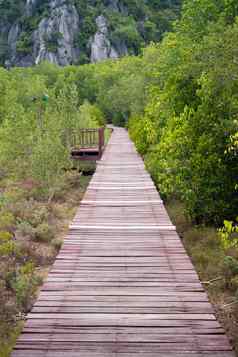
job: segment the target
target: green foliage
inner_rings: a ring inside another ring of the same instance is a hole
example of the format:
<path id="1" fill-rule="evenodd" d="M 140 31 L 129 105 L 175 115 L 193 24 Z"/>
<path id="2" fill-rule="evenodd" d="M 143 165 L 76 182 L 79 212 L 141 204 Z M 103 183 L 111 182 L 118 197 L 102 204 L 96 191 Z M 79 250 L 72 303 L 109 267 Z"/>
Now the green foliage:
<path id="1" fill-rule="evenodd" d="M 0 127 L 1 146 L 0 159 L 1 165 L 8 176 L 14 176 L 23 180 L 30 177 L 38 183 L 38 190 L 52 198 L 56 187 L 61 179 L 61 173 L 71 166 L 69 151 L 72 145 L 75 133 L 81 128 L 95 127 L 103 125 L 104 117 L 100 109 L 88 102 L 80 103 L 76 85 L 66 81 L 60 70 L 53 66 L 42 64 L 39 68 L 24 70 L 16 69 L 11 72 L 8 78 L 2 77 L 3 90 L 2 103 L 0 110 L 4 118 Z"/>
<path id="2" fill-rule="evenodd" d="M 32 225 L 32 224 L 26 221 L 23 221 L 18 224 L 17 229 L 18 234 L 23 235 L 23 236 L 28 238 L 33 239 L 35 238 L 35 229 Z"/>
<path id="3" fill-rule="evenodd" d="M 32 296 L 38 283 L 38 279 L 36 277 L 34 273 L 34 266 L 32 262 L 28 262 L 20 267 L 15 276 L 11 279 L 10 284 L 16 295 L 16 300 L 19 307 L 24 309 L 26 311 L 28 307 L 29 300 L 29 296 Z"/>
<path id="4" fill-rule="evenodd" d="M 50 241 L 54 238 L 54 234 L 53 230 L 50 226 L 49 224 L 45 223 L 40 223 L 35 230 L 35 239 L 39 241 L 45 242 L 49 242 Z"/>
<path id="5" fill-rule="evenodd" d="M 25 3 L 23 0 L 1 0 L 0 2 L 0 6 L 1 20 L 3 21 L 7 21 L 11 22 L 15 21 L 16 18 L 23 13 L 23 11 Z"/>
<path id="6" fill-rule="evenodd" d="M 236 186 L 238 174 L 237 156 L 235 147 L 237 128 L 237 77 L 238 69 L 236 59 L 238 50 L 234 44 L 238 33 L 238 26 L 233 17 L 233 24 L 229 16 L 229 22 L 226 16 L 231 4 L 225 1 L 195 0 L 192 7 L 190 1 L 184 3 L 182 18 L 175 26 L 175 32 L 168 34 L 157 48 L 146 49 L 144 53 L 144 66 L 153 55 L 154 63 L 150 65 L 154 77 L 147 88 L 147 103 L 140 123 L 136 120 L 130 121 L 130 132 L 140 151 L 145 154 L 146 164 L 162 193 L 166 197 L 178 197 L 185 202 L 187 211 L 196 222 L 214 222 L 219 225 L 226 217 L 233 218 L 237 215 L 237 203 Z M 150 143 L 149 135 L 143 128 L 148 120 L 157 133 L 157 140 Z"/>
<path id="7" fill-rule="evenodd" d="M 49 52 L 53 52 L 53 53 L 57 51 L 58 47 L 58 43 L 61 38 L 62 40 L 63 34 L 60 32 L 54 32 L 49 36 L 45 36 L 44 40 L 46 48 Z"/>
<path id="8" fill-rule="evenodd" d="M 238 260 L 235 258 L 231 256 L 227 256 L 224 258 L 223 267 L 223 272 L 225 280 L 226 288 L 230 289 L 234 291 L 238 290 L 238 283 L 237 279 L 238 277 Z"/>
<path id="9" fill-rule="evenodd" d="M 28 70 L 15 69 L 9 73 L 3 71 L 0 83 L 0 119 L 2 123 L 0 130 L 1 147 L 0 160 L 4 175 L 26 179 L 26 174 L 38 183 L 37 190 L 50 199 L 56 194 L 60 183 L 60 173 L 70 167 L 69 150 L 78 130 L 83 127 L 92 127 L 104 125 L 104 118 L 117 125 L 126 125 L 140 153 L 144 154 L 146 164 L 164 198 L 178 197 L 185 203 L 187 211 L 195 222 L 214 222 L 219 225 L 226 219 L 233 219 L 237 216 L 236 212 L 237 200 L 236 189 L 238 173 L 236 141 L 237 133 L 237 49 L 235 44 L 238 33 L 238 25 L 235 20 L 237 6 L 233 1 L 195 0 L 192 7 L 189 1 L 184 3 L 181 19 L 174 26 L 175 31 L 167 34 L 159 45 L 152 44 L 144 50 L 140 57 L 126 57 L 117 61 L 108 61 L 95 65 L 71 66 L 62 70 L 46 63 Z M 155 11 L 159 13 L 172 10 L 167 2 L 151 2 L 149 6 L 140 0 L 124 1 L 124 12 L 118 12 L 108 8 L 107 3 L 83 1 L 73 1 L 82 15 L 87 36 L 95 31 L 92 25 L 96 16 L 102 13 L 107 17 L 111 34 L 115 42 L 124 41 L 135 50 L 151 35 L 154 40 L 159 36 L 155 18 Z M 48 103 L 42 100 L 46 93 L 49 97 Z M 174 2 L 177 14 L 180 2 Z M 59 41 L 57 33 L 53 42 Z M 126 10 L 129 16 L 125 17 Z"/>
<path id="10" fill-rule="evenodd" d="M 94 77 L 96 81 L 96 86 L 95 90 L 96 98 L 96 103 L 104 113 L 109 122 L 112 122 L 116 125 L 125 125 L 131 115 L 139 114 L 143 112 L 144 102 L 144 94 L 146 82 L 146 77 L 145 79 L 143 64 L 140 58 L 134 57 L 126 57 L 119 61 L 111 61 L 99 64 L 94 67 L 95 72 Z"/>
<path id="11" fill-rule="evenodd" d="M 56 234 L 61 233 L 66 218 L 71 217 L 74 206 L 78 203 L 86 184 L 81 178 L 78 172 L 74 179 L 70 172 L 72 165 L 70 158 L 70 149 L 73 143 L 75 133 L 81 128 L 96 127 L 104 125 L 104 114 L 96 104 L 92 104 L 80 95 L 80 74 L 76 76 L 71 75 L 75 68 L 63 69 L 47 63 L 42 64 L 33 68 L 25 69 L 16 68 L 9 71 L 0 68 L 0 210 L 0 309 L 1 321 L 0 325 L 1 355 L 6 337 L 2 330 L 2 326 L 6 324 L 7 332 L 15 325 L 17 316 L 29 311 L 32 304 L 32 298 L 40 282 L 38 277 L 40 272 L 34 268 L 51 264 L 62 242 L 59 238 L 55 238 Z M 57 214 L 54 206 L 56 200 L 60 207 Z M 67 196 L 70 187 L 74 193 L 73 197 Z M 65 203 L 66 195 L 69 202 Z"/>
<path id="12" fill-rule="evenodd" d="M 150 146 L 154 144 L 156 141 L 156 132 L 155 128 L 153 124 L 149 119 L 145 117 L 141 118 L 139 116 L 139 118 L 135 116 L 136 117 L 131 117 L 130 121 L 129 122 L 129 128 L 133 128 L 133 130 L 130 130 L 130 134 L 138 150 L 141 154 L 145 154 Z"/>
<path id="13" fill-rule="evenodd" d="M 13 256 L 15 254 L 16 246 L 12 239 L 11 235 L 7 232 L 1 232 L 0 235 L 1 244 L 0 245 L 0 256 L 1 258 L 5 258 L 9 256 Z"/>
<path id="14" fill-rule="evenodd" d="M 111 28 L 111 39 L 112 43 L 116 46 L 121 43 L 125 44 L 131 54 L 136 53 L 142 47 L 143 41 L 138 29 L 135 19 L 131 16 L 126 17 L 117 13 L 111 13 L 108 17 Z"/>
<path id="15" fill-rule="evenodd" d="M 230 248 L 237 248 L 238 246 L 238 225 L 226 220 L 225 219 L 223 228 L 219 229 L 219 232 L 221 240 L 223 246 L 226 250 Z"/>
<path id="16" fill-rule="evenodd" d="M 17 42 L 17 48 L 16 46 L 17 52 L 18 52 L 22 54 L 26 55 L 30 53 L 31 53 L 32 49 L 31 47 L 33 43 L 32 42 L 31 36 L 30 34 L 26 32 L 22 32 L 18 41 Z"/>
<path id="17" fill-rule="evenodd" d="M 13 233 L 15 225 L 15 219 L 12 213 L 8 211 L 6 211 L 2 209 L 1 211 L 0 209 L 0 255 L 2 259 L 5 257 L 10 256 L 14 256 L 17 248 L 15 243 L 13 239 Z"/>
<path id="18" fill-rule="evenodd" d="M 4 33 L 9 26 L 10 25 L 17 23 L 19 24 L 21 31 L 20 37 L 17 42 L 17 52 L 21 55 L 27 55 L 31 53 L 33 44 L 32 36 L 33 32 L 37 27 L 39 23 L 43 16 L 48 16 L 47 11 L 49 4 L 48 0 L 42 0 L 35 4 L 34 10 L 34 14 L 30 15 L 30 16 L 26 14 L 25 9 L 26 2 L 22 0 L 0 0 L 0 23 L 3 27 L 3 32 L 0 37 L 0 63 L 4 65 L 4 61 L 8 58 L 8 50 L 7 39 Z"/>

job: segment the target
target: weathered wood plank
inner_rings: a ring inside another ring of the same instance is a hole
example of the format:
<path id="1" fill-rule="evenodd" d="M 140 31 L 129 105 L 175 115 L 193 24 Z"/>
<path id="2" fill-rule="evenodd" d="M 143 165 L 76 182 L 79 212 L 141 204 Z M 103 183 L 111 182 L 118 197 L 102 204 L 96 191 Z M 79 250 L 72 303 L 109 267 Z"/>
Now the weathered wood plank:
<path id="1" fill-rule="evenodd" d="M 120 352 L 115 347 L 114 351 L 107 352 L 105 351 L 101 352 L 89 349 L 89 350 L 80 351 L 74 352 L 76 351 L 67 351 L 67 357 L 139 357 L 137 356 L 144 357 L 158 357 L 158 353 L 156 352 L 139 351 L 133 352 Z M 225 351 L 205 351 L 207 353 L 195 351 L 185 351 L 167 352 L 169 351 L 164 352 L 160 352 L 159 357 L 205 357 L 203 356 L 210 357 L 234 357 L 233 352 Z M 58 349 L 48 351 L 44 351 L 34 350 L 34 357 L 65 357 L 65 351 L 60 350 Z M 13 352 L 12 357 L 33 357 L 32 350 L 28 349 L 22 350 L 17 350 Z"/>
<path id="2" fill-rule="evenodd" d="M 16 357 L 169 357 L 234 357 L 228 340 L 216 319 L 203 287 L 168 215 L 159 194 L 144 167 L 143 161 L 137 153 L 125 130 L 116 128 L 111 138 L 73 221 L 61 250 L 43 286 L 32 311 L 28 314 L 24 329 L 11 356 Z"/>

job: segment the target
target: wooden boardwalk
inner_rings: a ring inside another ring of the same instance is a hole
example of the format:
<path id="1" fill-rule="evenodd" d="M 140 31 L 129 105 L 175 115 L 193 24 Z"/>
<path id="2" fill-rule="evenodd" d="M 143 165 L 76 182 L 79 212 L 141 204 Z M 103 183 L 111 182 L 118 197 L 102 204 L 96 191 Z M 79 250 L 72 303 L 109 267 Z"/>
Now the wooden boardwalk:
<path id="1" fill-rule="evenodd" d="M 39 297 L 27 319 L 24 329 L 13 352 L 12 357 L 194 357 L 230 357 L 234 356 L 226 336 L 213 314 L 213 310 L 195 271 L 172 224 L 150 177 L 145 170 L 143 163 L 124 129 L 115 129 L 82 202 L 63 246 L 40 293 Z"/>

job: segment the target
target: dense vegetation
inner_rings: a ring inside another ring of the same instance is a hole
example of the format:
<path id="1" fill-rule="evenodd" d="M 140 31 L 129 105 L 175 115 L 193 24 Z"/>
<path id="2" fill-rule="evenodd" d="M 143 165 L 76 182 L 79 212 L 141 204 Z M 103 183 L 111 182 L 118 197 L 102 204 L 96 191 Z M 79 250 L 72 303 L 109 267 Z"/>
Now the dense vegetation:
<path id="1" fill-rule="evenodd" d="M 82 127 L 96 127 L 103 124 L 103 116 L 99 109 L 86 101 L 80 100 L 76 86 L 65 83 L 60 70 L 47 64 L 35 69 L 23 70 L 15 69 L 10 72 L 0 68 L 0 139 L 1 143 L 0 156 L 0 295 L 0 356 L 7 356 L 12 345 L 11 334 L 15 325 L 18 332 L 18 321 L 24 320 L 24 313 L 28 311 L 37 288 L 45 274 L 45 270 L 53 261 L 61 245 L 66 222 L 73 217 L 74 207 L 78 206 L 80 199 L 88 181 L 88 177 L 83 177 L 81 172 L 71 170 L 73 165 L 70 159 L 70 148 L 77 139 L 78 129 Z"/>
<path id="2" fill-rule="evenodd" d="M 89 127 L 101 125 L 106 121 L 127 126 L 132 137 L 163 197 L 167 200 L 179 200 L 191 223 L 200 224 L 200 228 L 186 235 L 185 240 L 192 242 L 188 249 L 204 273 L 207 266 L 212 267 L 208 274 L 210 280 L 218 274 L 224 278 L 221 289 L 230 291 L 233 298 L 238 290 L 238 248 L 237 227 L 235 223 L 237 215 L 238 153 L 238 53 L 237 45 L 238 31 L 238 3 L 234 0 L 185 0 L 183 6 L 183 13 L 180 21 L 174 23 L 173 31 L 166 34 L 160 43 L 148 45 L 140 56 L 129 56 L 117 61 L 108 61 L 94 65 L 72 66 L 62 69 L 46 63 L 33 68 L 5 70 L 0 69 L 0 214 L 0 250 L 1 260 L 0 271 L 2 315 L 9 324 L 15 321 L 17 312 L 29 310 L 28 302 L 37 284 L 34 265 L 39 264 L 39 258 L 34 255 L 24 241 L 58 244 L 50 224 L 54 219 L 51 202 L 59 199 L 62 188 L 76 183 L 67 170 L 71 168 L 69 149 L 75 134 L 80 127 Z M 204 224 L 221 227 L 226 220 L 219 239 L 215 230 L 208 238 L 204 233 Z M 143 8 L 138 1 L 130 1 L 133 11 L 137 10 L 139 19 Z M 158 1 L 150 1 L 151 9 L 157 6 Z M 11 304 L 6 304 L 11 295 Z M 132 36 L 132 44 L 137 43 Z"/>
<path id="3" fill-rule="evenodd" d="M 114 11 L 112 6 L 109 5 L 118 2 L 112 1 L 97 1 L 93 0 L 89 1 L 81 0 L 74 0 L 74 3 L 82 19 L 82 30 L 77 40 L 80 48 L 83 50 L 86 57 L 88 56 L 87 47 L 89 37 L 96 32 L 96 26 L 95 21 L 96 17 L 103 13 L 108 21 L 110 34 L 111 39 L 113 43 L 117 44 L 121 42 L 125 43 L 131 54 L 137 54 L 143 46 L 151 41 L 159 41 L 161 38 L 163 33 L 171 29 L 172 21 L 176 19 L 178 16 L 181 1 L 180 0 L 148 2 L 143 0 L 125 0 L 121 1 L 121 12 Z"/>

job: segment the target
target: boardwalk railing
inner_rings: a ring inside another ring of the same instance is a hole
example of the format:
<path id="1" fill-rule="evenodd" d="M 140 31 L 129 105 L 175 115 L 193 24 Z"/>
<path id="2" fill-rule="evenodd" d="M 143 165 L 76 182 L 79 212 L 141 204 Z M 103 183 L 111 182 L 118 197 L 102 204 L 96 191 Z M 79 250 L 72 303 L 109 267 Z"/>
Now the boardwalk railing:
<path id="1" fill-rule="evenodd" d="M 71 152 L 71 156 L 73 159 L 84 160 L 99 160 L 102 156 L 105 144 L 105 139 L 104 134 L 106 128 L 102 127 L 101 128 L 81 129 L 78 133 L 74 135 L 73 144 Z"/>

